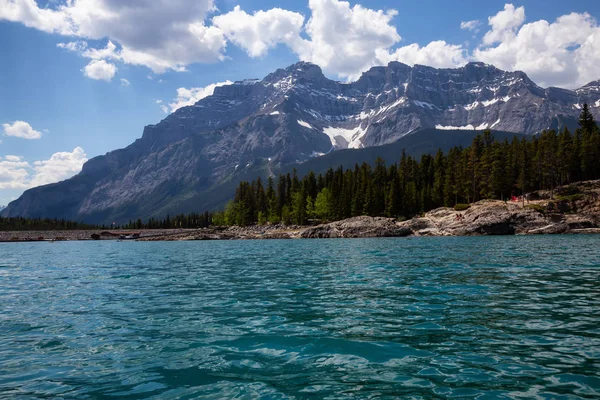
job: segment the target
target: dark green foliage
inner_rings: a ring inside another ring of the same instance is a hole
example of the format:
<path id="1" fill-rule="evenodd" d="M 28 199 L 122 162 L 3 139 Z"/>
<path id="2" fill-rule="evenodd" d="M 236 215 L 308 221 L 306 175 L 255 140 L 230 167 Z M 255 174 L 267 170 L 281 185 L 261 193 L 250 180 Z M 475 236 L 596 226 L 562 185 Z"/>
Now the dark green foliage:
<path id="1" fill-rule="evenodd" d="M 218 215 L 205 212 L 203 213 L 191 213 L 186 215 L 180 214 L 173 217 L 169 215 L 163 220 L 158 220 L 153 218 L 144 222 L 140 218 L 136 221 L 131 221 L 127 224 L 120 226 L 110 227 L 114 228 L 130 230 L 153 229 L 194 229 L 207 227 L 214 224 L 215 226 L 220 216 L 222 219 L 222 212 Z"/>
<path id="2" fill-rule="evenodd" d="M 380 156 L 372 166 L 368 163 L 356 164 L 351 168 L 330 168 L 318 176 L 310 170 L 302 179 L 294 169 L 274 179 L 270 177 L 265 187 L 260 178 L 251 182 L 240 182 L 233 199 L 223 212 L 168 216 L 164 220 L 132 221 L 120 228 L 129 229 L 193 229 L 211 226 L 264 224 L 268 223 L 303 224 L 316 220 L 327 221 L 338 220 L 361 215 L 384 216 L 405 219 L 442 206 L 463 210 L 471 203 L 485 198 L 502 200 L 537 190 L 553 190 L 557 187 L 584 180 L 600 179 L 600 131 L 586 104 L 583 108 L 579 128 L 572 135 L 566 128 L 559 133 L 553 130 L 545 131 L 529 140 L 515 136 L 511 142 L 504 136 L 502 141 L 496 141 L 490 131 L 475 137 L 469 147 L 452 147 L 445 153 L 440 150 L 435 155 L 425 154 L 418 158 L 401 153 L 398 162 L 388 166 Z M 61 220 L 29 220 L 18 218 L 0 219 L 0 230 L 30 230 L 89 229 L 94 227 Z M 563 191 L 557 194 L 557 198 L 572 201 L 580 198 L 578 194 Z"/>
<path id="3" fill-rule="evenodd" d="M 600 132 L 587 106 L 584 106 L 580 120 L 580 127 L 573 136 L 566 128 L 559 134 L 553 130 L 545 131 L 529 140 L 514 138 L 511 142 L 506 137 L 501 141 L 496 141 L 492 133 L 487 131 L 473 139 L 471 146 L 451 148 L 446 154 L 440 150 L 433 156 L 426 153 L 417 159 L 402 152 L 399 162 L 388 167 L 382 158 L 377 158 L 373 167 L 366 162 L 345 170 L 341 167 L 335 169 L 331 168 L 317 176 L 311 171 L 301 180 L 295 171 L 279 176 L 276 189 L 271 180 L 265 197 L 260 181 L 249 183 L 243 181 L 238 188 L 235 200 L 226 213 L 237 213 L 235 217 L 227 219 L 241 225 L 253 224 L 264 221 L 302 224 L 314 218 L 324 221 L 338 220 L 363 215 L 408 218 L 441 206 L 454 207 L 458 212 L 467 209 L 470 203 L 485 199 L 506 199 L 532 191 L 544 189 L 553 190 L 559 186 L 583 180 L 600 178 Z M 558 193 L 571 201 L 578 198 Z M 267 206 L 257 209 L 265 198 Z"/>
<path id="4" fill-rule="evenodd" d="M 0 217 L 0 231 L 38 231 L 61 230 L 82 230 L 99 228 L 98 226 L 85 224 L 77 222 L 60 219 L 38 218 L 31 219 L 18 217 L 10 218 L 4 218 Z"/>
<path id="5" fill-rule="evenodd" d="M 574 201 L 583 200 L 585 197 L 585 195 L 580 193 L 581 194 L 565 195 L 558 195 L 554 198 L 559 201 L 565 201 L 570 202 Z"/>

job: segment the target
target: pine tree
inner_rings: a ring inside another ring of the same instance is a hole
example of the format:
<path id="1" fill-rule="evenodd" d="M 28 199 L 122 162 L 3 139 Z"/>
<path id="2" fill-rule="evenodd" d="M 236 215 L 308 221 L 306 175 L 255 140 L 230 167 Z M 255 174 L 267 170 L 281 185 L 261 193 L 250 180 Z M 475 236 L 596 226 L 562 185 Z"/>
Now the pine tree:
<path id="1" fill-rule="evenodd" d="M 590 133 L 596 129 L 597 127 L 595 120 L 592 114 L 589 110 L 589 107 L 587 103 L 585 103 L 580 114 L 579 121 L 579 125 L 582 130 L 586 133 Z"/>

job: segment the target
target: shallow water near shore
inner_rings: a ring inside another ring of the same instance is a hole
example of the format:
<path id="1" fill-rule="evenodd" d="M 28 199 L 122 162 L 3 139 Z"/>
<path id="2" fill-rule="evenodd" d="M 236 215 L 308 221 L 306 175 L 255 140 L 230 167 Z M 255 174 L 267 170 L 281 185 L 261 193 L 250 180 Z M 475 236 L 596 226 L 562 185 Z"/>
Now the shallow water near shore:
<path id="1" fill-rule="evenodd" d="M 417 238 L 284 241 L 120 242 L 76 242 L 0 244 L 0 398 L 149 398 L 164 399 L 187 398 L 476 398 L 481 399 L 512 398 L 583 399 L 600 397 L 600 236 L 583 236 Z"/>

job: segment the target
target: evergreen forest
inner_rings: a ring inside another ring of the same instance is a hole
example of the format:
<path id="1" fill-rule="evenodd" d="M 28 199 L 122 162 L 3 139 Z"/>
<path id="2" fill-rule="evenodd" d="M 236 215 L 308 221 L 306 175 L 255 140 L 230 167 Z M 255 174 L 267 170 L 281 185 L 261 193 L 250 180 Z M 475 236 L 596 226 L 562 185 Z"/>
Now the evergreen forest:
<path id="1" fill-rule="evenodd" d="M 388 165 L 382 158 L 377 159 L 374 166 L 364 163 L 351 169 L 331 168 L 325 173 L 317 175 L 312 172 L 301 178 L 294 172 L 273 177 L 264 182 L 259 178 L 251 182 L 240 182 L 234 196 L 222 212 L 182 214 L 160 220 L 156 219 L 131 221 L 121 226 L 111 225 L 114 229 L 179 229 L 219 226 L 266 224 L 304 225 L 310 222 L 339 220 L 361 215 L 382 216 L 407 219 L 438 207 L 472 203 L 482 199 L 503 199 L 542 189 L 551 189 L 579 181 L 600 179 L 600 130 L 586 103 L 583 107 L 579 120 L 579 128 L 572 132 L 565 128 L 561 131 L 549 130 L 529 138 L 497 141 L 489 130 L 476 136 L 469 147 L 454 147 L 446 153 L 426 154 L 417 159 L 402 153 L 398 161 Z M 58 219 L 0 218 L 0 231 L 41 230 L 105 229 L 107 226 L 94 226 Z"/>
<path id="2" fill-rule="evenodd" d="M 304 225 L 311 220 L 332 221 L 363 215 L 391 217 L 405 219 L 442 206 L 452 207 L 458 204 L 471 203 L 483 199 L 503 199 L 542 189 L 550 189 L 579 181 L 600 179 L 600 131 L 586 103 L 581 111 L 578 128 L 572 133 L 566 128 L 559 132 L 548 130 L 527 139 L 496 141 L 490 130 L 476 136 L 469 148 L 454 147 L 446 154 L 440 151 L 433 155 L 427 154 L 418 159 L 402 154 L 397 162 L 389 165 L 380 157 L 373 167 L 366 162 L 351 169 L 331 169 L 317 176 L 312 172 L 300 179 L 296 173 L 281 175 L 276 179 L 270 178 L 265 183 L 260 179 L 250 182 L 241 182 L 237 188 L 234 199 L 228 204 L 224 212 L 213 214 L 211 223 L 215 225 L 290 224 Z"/>

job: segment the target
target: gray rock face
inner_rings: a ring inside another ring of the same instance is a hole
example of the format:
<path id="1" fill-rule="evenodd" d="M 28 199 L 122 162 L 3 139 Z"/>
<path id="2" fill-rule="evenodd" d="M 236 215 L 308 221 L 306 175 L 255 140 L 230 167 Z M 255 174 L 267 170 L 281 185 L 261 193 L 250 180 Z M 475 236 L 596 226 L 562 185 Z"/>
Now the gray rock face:
<path id="1" fill-rule="evenodd" d="M 396 62 L 369 70 L 356 82 L 345 84 L 326 79 L 317 65 L 301 62 L 275 72 L 260 80 L 242 81 L 215 89 L 214 95 L 201 100 L 193 106 L 181 108 L 157 124 L 145 127 L 142 137 L 129 146 L 87 161 L 80 174 L 66 181 L 29 190 L 0 213 L 4 216 L 57 217 L 103 223 L 115 221 L 119 223 L 132 219 L 165 216 L 168 212 L 199 211 L 211 206 L 209 202 L 197 202 L 205 190 L 243 175 L 248 168 L 259 165 L 268 170 L 277 165 L 301 162 L 338 149 L 371 147 L 391 143 L 419 128 L 496 130 L 532 134 L 548 128 L 557 128 L 577 118 L 584 102 L 589 104 L 594 115 L 600 118 L 600 81 L 593 82 L 575 91 L 537 87 L 523 72 L 506 72 L 482 63 L 471 63 L 456 69 L 438 69 L 417 65 L 412 67 Z"/>
<path id="2" fill-rule="evenodd" d="M 470 236 L 493 235 L 534 234 L 554 234 L 587 232 L 594 234 L 598 227 L 599 204 L 595 196 L 587 195 L 584 200 L 579 201 L 577 205 L 567 205 L 567 212 L 556 214 L 544 214 L 529 208 L 523 208 L 520 204 L 506 203 L 500 201 L 486 200 L 475 203 L 468 210 L 459 212 L 449 208 L 440 208 L 426 213 L 424 217 L 402 222 L 398 225 L 410 231 L 409 235 L 420 236 Z M 600 181 L 596 181 L 594 193 L 600 187 Z M 578 212 L 574 213 L 575 208 Z"/>
<path id="3" fill-rule="evenodd" d="M 398 225 L 394 219 L 377 217 L 362 216 L 344 220 L 305 229 L 300 233 L 299 237 L 308 239 L 323 238 L 363 238 L 386 237 L 401 237 L 410 235 L 412 231 L 406 227 Z"/>

